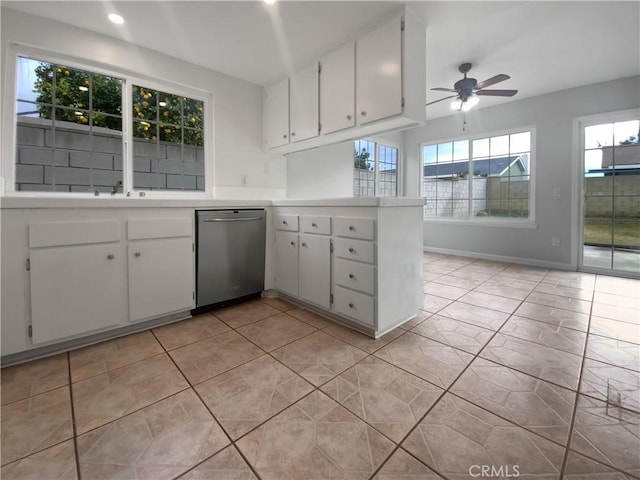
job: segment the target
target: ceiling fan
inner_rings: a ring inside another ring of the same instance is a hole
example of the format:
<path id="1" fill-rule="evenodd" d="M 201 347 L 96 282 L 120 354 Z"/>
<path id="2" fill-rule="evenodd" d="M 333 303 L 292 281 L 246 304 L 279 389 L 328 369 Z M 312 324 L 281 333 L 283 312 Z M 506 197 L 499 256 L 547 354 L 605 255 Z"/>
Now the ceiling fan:
<path id="1" fill-rule="evenodd" d="M 478 96 L 499 96 L 510 97 L 515 95 L 519 91 L 515 90 L 496 90 L 498 89 L 484 90 L 487 87 L 506 80 L 511 77 L 504 74 L 499 74 L 484 81 L 479 82 L 474 78 L 467 77 L 467 73 L 471 70 L 472 63 L 464 63 L 459 66 L 458 70 L 464 75 L 464 78 L 456 82 L 453 89 L 445 88 L 432 88 L 431 90 L 438 91 L 455 92 L 456 94 L 425 104 L 430 105 L 452 98 L 457 98 L 451 104 L 451 108 L 457 110 L 467 111 L 477 104 L 479 100 Z"/>

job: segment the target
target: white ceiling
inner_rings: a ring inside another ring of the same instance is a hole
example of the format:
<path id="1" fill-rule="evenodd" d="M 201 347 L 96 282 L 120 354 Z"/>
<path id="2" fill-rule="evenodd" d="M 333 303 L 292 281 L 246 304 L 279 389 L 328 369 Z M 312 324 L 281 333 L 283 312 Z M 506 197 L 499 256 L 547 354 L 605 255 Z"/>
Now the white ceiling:
<path id="1" fill-rule="evenodd" d="M 483 97 L 480 107 L 598 82 L 640 74 L 640 1 L 586 1 L 463 2 L 451 1 L 280 1 L 270 7 L 260 1 L 96 1 L 2 1 L 3 6 L 76 25 L 163 52 L 169 55 L 261 85 L 266 85 L 305 65 L 321 54 L 355 36 L 369 25 L 396 11 L 405 3 L 427 26 L 427 89 L 438 86 L 450 88 L 461 76 L 456 67 L 463 62 L 473 62 L 471 75 L 480 81 L 503 72 L 513 77 L 494 88 L 518 89 L 520 93 L 511 98 Z M 427 108 L 429 118 L 449 114 L 447 101 Z M 127 21 L 122 27 L 115 26 L 106 19 L 106 13 L 119 12 Z M 427 92 L 427 102 L 446 96 L 446 92 Z"/>

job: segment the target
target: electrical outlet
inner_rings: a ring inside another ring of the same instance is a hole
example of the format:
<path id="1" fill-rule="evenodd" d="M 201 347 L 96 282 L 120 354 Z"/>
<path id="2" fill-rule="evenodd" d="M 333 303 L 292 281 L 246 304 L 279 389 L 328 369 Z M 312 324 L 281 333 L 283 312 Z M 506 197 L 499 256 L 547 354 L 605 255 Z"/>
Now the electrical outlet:
<path id="1" fill-rule="evenodd" d="M 552 242 L 551 242 L 553 247 L 559 247 L 560 245 L 560 238 L 558 237 L 552 237 Z"/>

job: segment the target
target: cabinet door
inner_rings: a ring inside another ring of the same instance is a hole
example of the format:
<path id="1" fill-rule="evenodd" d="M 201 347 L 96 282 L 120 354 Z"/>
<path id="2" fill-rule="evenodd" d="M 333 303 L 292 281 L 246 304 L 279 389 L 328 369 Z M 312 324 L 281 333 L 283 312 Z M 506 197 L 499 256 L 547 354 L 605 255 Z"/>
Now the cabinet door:
<path id="1" fill-rule="evenodd" d="M 330 308 L 330 238 L 311 235 L 300 235 L 299 263 L 299 294 L 300 298 L 326 308 Z"/>
<path id="2" fill-rule="evenodd" d="M 120 254 L 120 243 L 35 249 L 30 252 L 31 269 L 30 273 L 31 293 L 32 336 L 34 344 L 53 341 L 115 326 L 121 323 L 126 313 L 126 275 L 124 258 Z"/>
<path id="3" fill-rule="evenodd" d="M 340 130 L 355 126 L 355 62 L 354 43 L 350 42 L 329 53 L 321 59 L 320 90 L 320 115 L 323 134 L 331 133 Z"/>
<path id="4" fill-rule="evenodd" d="M 401 49 L 402 45 L 401 18 L 397 17 L 365 35 L 356 44 L 356 83 L 358 124 L 364 124 L 402 113 L 402 80 Z"/>
<path id="5" fill-rule="evenodd" d="M 129 296 L 129 321 L 137 321 L 181 311 L 189 310 L 194 307 L 194 262 L 191 237 L 181 237 L 164 239 L 133 241 L 128 244 Z"/>
<path id="6" fill-rule="evenodd" d="M 279 231 L 276 234 L 276 261 L 275 265 L 276 277 L 275 281 L 277 289 L 287 294 L 294 296 L 298 296 L 298 235 L 294 233 Z"/>
<path id="7" fill-rule="evenodd" d="M 263 111 L 264 139 L 266 148 L 272 148 L 288 144 L 289 140 L 289 82 L 287 78 L 269 87 L 265 88 Z"/>
<path id="8" fill-rule="evenodd" d="M 290 80 L 290 128 L 291 142 L 296 142 L 319 136 L 319 92 L 318 65 L 316 61 L 309 67 L 293 75 Z"/>

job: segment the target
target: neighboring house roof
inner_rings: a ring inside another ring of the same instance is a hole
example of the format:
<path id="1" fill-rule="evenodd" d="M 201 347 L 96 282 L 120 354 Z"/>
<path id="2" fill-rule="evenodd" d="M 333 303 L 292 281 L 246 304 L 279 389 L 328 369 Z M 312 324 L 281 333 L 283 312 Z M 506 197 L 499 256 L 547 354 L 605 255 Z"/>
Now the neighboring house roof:
<path id="1" fill-rule="evenodd" d="M 515 156 L 501 157 L 488 159 L 476 160 L 473 161 L 473 172 L 475 176 L 500 176 L 507 172 L 511 166 L 517 165 L 523 173 L 527 170 L 522 160 L 520 155 Z M 468 173 L 468 161 L 466 161 L 438 164 L 433 164 L 425 165 L 423 173 L 424 177 L 449 177 Z"/>

